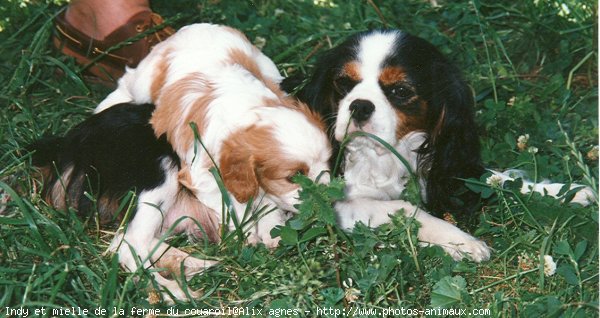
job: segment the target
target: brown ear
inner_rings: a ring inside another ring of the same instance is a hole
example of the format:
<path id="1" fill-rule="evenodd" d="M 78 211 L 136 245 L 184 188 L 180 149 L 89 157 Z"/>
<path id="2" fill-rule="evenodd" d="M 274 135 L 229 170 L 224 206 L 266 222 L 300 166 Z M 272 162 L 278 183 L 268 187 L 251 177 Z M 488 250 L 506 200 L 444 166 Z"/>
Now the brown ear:
<path id="1" fill-rule="evenodd" d="M 220 169 L 224 184 L 228 191 L 233 194 L 237 201 L 241 203 L 245 203 L 249 201 L 251 197 L 255 197 L 258 193 L 258 189 L 259 185 L 255 171 L 255 161 L 253 156 L 249 153 L 249 149 L 243 146 L 233 147 L 231 144 L 225 143 L 222 150 L 222 155 L 220 161 Z"/>

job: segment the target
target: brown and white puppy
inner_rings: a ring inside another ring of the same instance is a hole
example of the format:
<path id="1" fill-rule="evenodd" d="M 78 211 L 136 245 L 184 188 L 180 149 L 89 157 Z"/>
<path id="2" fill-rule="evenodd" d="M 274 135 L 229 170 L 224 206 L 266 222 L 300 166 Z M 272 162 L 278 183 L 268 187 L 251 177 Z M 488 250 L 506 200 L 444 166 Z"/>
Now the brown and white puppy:
<path id="1" fill-rule="evenodd" d="M 115 238 L 112 248 L 119 253 L 120 262 L 131 272 L 141 267 L 151 267 L 154 259 L 165 253 L 174 261 L 185 259 L 184 270 L 186 275 L 194 274 L 209 264 L 178 251 L 173 253 L 167 244 L 159 243 L 159 235 L 177 222 L 177 231 L 192 228 L 191 233 L 205 232 L 212 238 L 220 223 L 233 228 L 235 224 L 232 219 L 237 218 L 239 224 L 245 223 L 249 243 L 264 242 L 268 247 L 277 245 L 278 240 L 270 237 L 270 229 L 285 222 L 288 212 L 296 212 L 299 188 L 290 178 L 299 173 L 315 179 L 322 171 L 327 170 L 331 151 L 322 121 L 304 105 L 286 96 L 279 88 L 280 76 L 274 64 L 248 41 L 239 31 L 226 27 L 208 24 L 195 24 L 183 28 L 168 39 L 158 44 L 136 69 L 129 69 L 119 81 L 119 87 L 101 103 L 91 121 L 102 122 L 96 126 L 88 121 L 81 129 L 103 130 L 111 136 L 102 136 L 96 131 L 101 144 L 111 144 L 107 139 L 119 139 L 121 134 L 107 132 L 129 129 L 111 127 L 110 117 L 136 117 L 138 129 L 131 132 L 127 142 L 118 146 L 122 150 L 130 142 L 135 147 L 135 134 L 141 130 L 147 135 L 149 126 L 164 151 L 154 155 L 152 160 L 146 160 L 142 150 L 131 155 L 132 162 L 150 162 L 154 171 L 135 171 L 130 173 L 143 178 L 146 173 L 159 176 L 148 184 L 125 182 L 127 186 L 137 187 L 139 196 L 136 214 L 123 233 Z M 68 182 L 75 174 L 66 163 L 51 189 L 57 188 L 58 201 L 62 201 L 60 184 L 68 184 L 65 196 L 83 193 L 72 189 L 84 187 L 82 182 Z M 156 280 L 178 299 L 186 299 L 186 292 L 175 283 L 155 273 Z M 232 204 L 226 205 L 214 171 L 215 166 L 219 172 Z M 247 222 L 254 211 L 269 211 L 257 221 Z M 110 208 L 116 205 L 113 199 L 98 199 Z M 104 174 L 112 169 L 108 168 L 98 172 L 101 182 Z M 112 172 L 126 174 L 124 170 L 113 167 Z M 112 218 L 109 208 L 101 217 Z M 106 189 L 111 189 L 110 179 L 103 183 Z M 71 147 L 72 151 L 98 153 Z M 90 159 L 83 164 L 98 164 L 97 160 Z M 144 103 L 154 103 L 157 109 L 149 110 L 149 106 Z M 142 124 L 146 115 L 151 126 Z M 133 109 L 137 103 L 145 112 Z M 107 154 L 118 151 L 105 147 Z M 199 230 L 195 225 L 198 220 L 203 229 Z M 191 218 L 180 220 L 183 215 Z M 115 160 L 116 154 L 107 160 Z"/>

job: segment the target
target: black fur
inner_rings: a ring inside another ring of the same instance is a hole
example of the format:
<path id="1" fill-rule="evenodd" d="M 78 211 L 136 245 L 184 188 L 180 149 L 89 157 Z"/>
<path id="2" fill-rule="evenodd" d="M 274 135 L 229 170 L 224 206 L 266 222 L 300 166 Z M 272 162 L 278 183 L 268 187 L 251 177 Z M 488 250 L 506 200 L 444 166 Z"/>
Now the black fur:
<path id="1" fill-rule="evenodd" d="M 103 223 L 117 219 L 114 208 L 125 194 L 132 190 L 139 194 L 141 191 L 153 189 L 165 181 L 165 172 L 161 163 L 166 159 L 169 165 L 179 166 L 179 160 L 164 136 L 156 138 L 149 121 L 155 106 L 150 104 L 140 105 L 120 104 L 94 115 L 72 129 L 63 137 L 50 137 L 41 139 L 27 148 L 33 151 L 32 163 L 47 170 L 49 177 L 45 182 L 44 196 L 52 196 L 54 183 L 61 182 L 58 175 L 64 175 L 72 167 L 72 173 L 63 186 L 66 190 L 65 205 L 75 207 L 83 215 L 91 216 L 95 212 L 94 203 L 84 192 L 92 194 L 97 200 L 96 208 Z"/>
<path id="2" fill-rule="evenodd" d="M 439 213 L 449 211 L 472 209 L 476 204 L 476 196 L 461 190 L 463 182 L 456 178 L 479 177 L 484 171 L 480 156 L 480 147 L 476 124 L 474 118 L 474 102 L 471 90 L 462 78 L 460 71 L 439 52 L 433 45 L 418 37 L 402 32 L 396 41 L 394 49 L 383 64 L 400 66 L 407 72 L 416 89 L 417 95 L 427 102 L 426 130 L 428 138 L 419 151 L 419 162 L 420 174 L 425 176 L 427 183 L 427 198 L 426 207 L 432 212 Z M 373 31 L 367 31 L 350 37 L 340 45 L 324 53 L 317 61 L 314 73 L 306 85 L 298 92 L 297 96 L 317 111 L 325 118 L 330 129 L 334 127 L 338 104 L 343 97 L 334 86 L 334 77 L 348 61 L 357 59 L 359 39 Z M 282 86 L 288 90 L 293 80 L 289 83 L 284 82 Z"/>

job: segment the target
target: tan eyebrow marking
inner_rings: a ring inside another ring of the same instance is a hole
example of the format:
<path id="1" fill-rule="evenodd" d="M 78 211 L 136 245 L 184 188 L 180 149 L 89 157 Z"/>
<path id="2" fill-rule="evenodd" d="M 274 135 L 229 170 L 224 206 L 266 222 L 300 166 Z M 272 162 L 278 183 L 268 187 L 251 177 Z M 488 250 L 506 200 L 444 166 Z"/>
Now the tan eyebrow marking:
<path id="1" fill-rule="evenodd" d="M 359 69 L 359 63 L 354 61 L 345 64 L 342 69 L 342 74 L 340 75 L 344 75 L 357 82 L 361 80 L 362 80 L 362 78 Z"/>
<path id="2" fill-rule="evenodd" d="M 403 68 L 395 66 L 391 67 L 385 67 L 381 72 L 379 77 L 379 81 L 384 85 L 389 85 L 400 82 L 405 82 L 407 78 L 406 72 L 405 72 Z"/>

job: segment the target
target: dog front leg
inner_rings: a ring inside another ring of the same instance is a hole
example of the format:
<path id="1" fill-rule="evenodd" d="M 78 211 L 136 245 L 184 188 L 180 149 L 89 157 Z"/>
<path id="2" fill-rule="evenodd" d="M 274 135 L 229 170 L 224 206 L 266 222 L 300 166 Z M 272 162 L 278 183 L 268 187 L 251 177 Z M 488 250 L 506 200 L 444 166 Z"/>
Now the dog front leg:
<path id="1" fill-rule="evenodd" d="M 402 210 L 406 217 L 412 217 L 421 224 L 417 236 L 422 245 L 432 244 L 440 246 L 457 261 L 466 256 L 470 257 L 473 261 L 480 262 L 489 259 L 490 255 L 490 248 L 483 242 L 445 221 L 431 215 L 408 202 L 400 200 L 385 201 L 363 198 L 355 199 L 338 202 L 335 206 L 338 216 L 339 225 L 345 229 L 351 230 L 356 222 L 361 222 L 371 227 L 376 227 L 391 221 L 390 215 L 398 211 Z"/>

